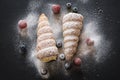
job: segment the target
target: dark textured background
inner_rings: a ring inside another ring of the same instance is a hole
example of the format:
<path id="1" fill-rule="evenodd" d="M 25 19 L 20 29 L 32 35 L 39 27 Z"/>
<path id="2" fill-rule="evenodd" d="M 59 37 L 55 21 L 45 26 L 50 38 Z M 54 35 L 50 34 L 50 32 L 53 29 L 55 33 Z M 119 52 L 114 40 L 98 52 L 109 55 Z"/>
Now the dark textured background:
<path id="1" fill-rule="evenodd" d="M 1 0 L 0 3 L 0 80 L 40 80 L 40 78 L 36 73 L 34 69 L 30 66 L 28 66 L 28 64 L 25 60 L 26 59 L 17 56 L 15 51 L 13 43 L 14 43 L 13 36 L 14 38 L 15 34 L 13 30 L 14 25 L 15 27 L 15 22 L 17 22 L 19 18 L 19 15 L 23 14 L 26 12 L 26 8 L 28 4 L 28 0 Z M 104 31 L 104 33 L 107 39 L 110 39 L 112 42 L 112 47 L 110 51 L 110 57 L 103 63 L 97 66 L 102 66 L 99 68 L 97 68 L 95 73 L 90 73 L 86 75 L 87 77 L 87 79 L 85 80 L 120 80 L 120 1 L 118 0 L 92 0 L 99 2 L 94 6 L 98 6 L 102 8 L 104 12 L 103 17 L 103 22 L 102 27 Z M 55 2 L 62 3 L 60 0 L 52 0 Z M 96 73 L 98 73 L 100 74 L 96 76 Z M 74 77 L 72 80 L 76 80 Z M 71 0 L 69 1 L 73 1 L 75 0 Z M 44 0 L 46 1 L 48 0 Z M 27 66 L 26 64 L 27 63 Z"/>

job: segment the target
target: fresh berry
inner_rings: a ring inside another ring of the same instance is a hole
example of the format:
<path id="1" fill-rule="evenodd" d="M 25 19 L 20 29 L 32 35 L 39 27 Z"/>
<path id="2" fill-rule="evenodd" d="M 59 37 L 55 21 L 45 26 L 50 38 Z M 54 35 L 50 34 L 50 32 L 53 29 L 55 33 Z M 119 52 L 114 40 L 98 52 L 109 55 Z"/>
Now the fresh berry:
<path id="1" fill-rule="evenodd" d="M 86 43 L 90 41 L 90 38 L 87 38 L 86 41 Z"/>
<path id="2" fill-rule="evenodd" d="M 46 75 L 47 74 L 47 70 L 46 69 L 42 69 L 41 73 L 42 75 Z"/>
<path id="3" fill-rule="evenodd" d="M 66 62 L 64 66 L 66 70 L 72 69 L 71 68 L 71 64 L 72 63 Z"/>
<path id="4" fill-rule="evenodd" d="M 77 7 L 73 7 L 72 11 L 75 13 L 78 13 L 78 8 Z"/>
<path id="5" fill-rule="evenodd" d="M 20 50 L 22 54 L 25 54 L 27 52 L 26 45 L 22 44 L 21 46 L 20 44 Z"/>
<path id="6" fill-rule="evenodd" d="M 59 14 L 60 12 L 61 7 L 60 6 L 59 4 L 53 4 L 52 6 L 52 10 L 54 14 Z"/>
<path id="7" fill-rule="evenodd" d="M 65 59 L 65 55 L 63 53 L 59 55 L 59 57 L 62 61 L 63 60 Z"/>
<path id="8" fill-rule="evenodd" d="M 86 39 L 86 44 L 89 46 L 94 45 L 94 41 L 89 38 Z"/>
<path id="9" fill-rule="evenodd" d="M 74 60 L 73 61 L 76 66 L 80 66 L 81 64 L 81 59 L 79 58 L 74 58 Z"/>
<path id="10" fill-rule="evenodd" d="M 71 3 L 67 3 L 66 6 L 68 9 L 71 9 L 72 5 Z"/>
<path id="11" fill-rule="evenodd" d="M 59 48 L 63 47 L 62 46 L 62 41 L 57 41 L 56 46 Z"/>
<path id="12" fill-rule="evenodd" d="M 27 26 L 27 22 L 24 20 L 20 20 L 18 23 L 19 28 L 22 29 L 26 28 Z"/>

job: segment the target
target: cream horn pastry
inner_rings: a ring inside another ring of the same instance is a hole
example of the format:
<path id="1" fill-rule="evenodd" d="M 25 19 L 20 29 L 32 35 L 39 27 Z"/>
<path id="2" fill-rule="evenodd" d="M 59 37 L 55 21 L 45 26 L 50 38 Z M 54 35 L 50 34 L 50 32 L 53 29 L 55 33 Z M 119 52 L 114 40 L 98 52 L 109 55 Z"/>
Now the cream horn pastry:
<path id="1" fill-rule="evenodd" d="M 51 29 L 48 19 L 45 14 L 41 14 L 39 18 L 37 30 L 37 43 L 36 48 L 37 54 L 37 58 L 41 60 L 40 61 L 44 62 L 48 62 L 54 60 L 56 60 L 58 52 L 58 49 L 57 49 L 55 40 L 52 29 Z"/>
<path id="2" fill-rule="evenodd" d="M 64 53 L 66 57 L 66 61 L 67 61 L 71 60 L 75 53 L 76 53 L 78 45 L 80 33 L 81 33 L 83 21 L 83 16 L 81 14 L 75 13 L 69 13 L 63 16 L 63 31 L 64 45 Z"/>

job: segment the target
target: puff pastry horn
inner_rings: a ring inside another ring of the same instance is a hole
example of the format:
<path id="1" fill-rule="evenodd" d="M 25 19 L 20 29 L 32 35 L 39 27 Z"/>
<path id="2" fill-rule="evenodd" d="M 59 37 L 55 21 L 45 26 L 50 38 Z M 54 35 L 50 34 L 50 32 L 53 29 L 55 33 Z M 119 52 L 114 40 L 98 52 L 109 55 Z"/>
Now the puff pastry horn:
<path id="1" fill-rule="evenodd" d="M 64 45 L 64 53 L 66 57 L 67 62 L 68 61 L 71 60 L 75 53 L 76 53 L 78 45 L 79 40 L 79 36 L 81 32 L 82 26 L 83 22 L 82 24 L 83 20 L 83 16 L 81 14 L 75 13 L 69 13 L 65 15 L 64 14 L 63 21 L 63 31 Z"/>
<path id="2" fill-rule="evenodd" d="M 53 32 L 49 24 L 48 18 L 44 15 L 46 14 L 41 14 L 38 22 L 37 33 L 37 46 L 36 44 L 37 58 L 39 59 L 43 62 L 48 62 L 54 60 L 56 60 L 58 52 L 58 48 L 57 50 L 55 39 L 53 35 Z"/>

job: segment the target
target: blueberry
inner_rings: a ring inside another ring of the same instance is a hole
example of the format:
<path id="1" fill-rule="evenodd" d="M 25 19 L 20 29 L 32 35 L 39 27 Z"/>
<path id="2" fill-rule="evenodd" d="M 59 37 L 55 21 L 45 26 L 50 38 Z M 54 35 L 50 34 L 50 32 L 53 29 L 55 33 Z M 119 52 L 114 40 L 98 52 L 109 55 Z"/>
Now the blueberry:
<path id="1" fill-rule="evenodd" d="M 41 73 L 42 75 L 46 75 L 47 74 L 47 70 L 46 69 L 42 69 Z"/>
<path id="2" fill-rule="evenodd" d="M 72 6 L 72 4 L 71 3 L 67 3 L 66 6 L 69 10 Z"/>
<path id="3" fill-rule="evenodd" d="M 27 52 L 26 45 L 22 44 L 21 46 L 20 44 L 20 50 L 22 54 L 25 54 Z"/>
<path id="4" fill-rule="evenodd" d="M 59 57 L 61 60 L 65 60 L 65 55 L 63 53 L 59 55 Z"/>
<path id="5" fill-rule="evenodd" d="M 71 68 L 71 63 L 70 62 L 66 62 L 64 66 L 66 70 L 72 69 Z"/>
<path id="6" fill-rule="evenodd" d="M 78 8 L 77 7 L 73 7 L 72 11 L 75 13 L 78 13 Z"/>
<path id="7" fill-rule="evenodd" d="M 62 46 L 62 41 L 57 41 L 56 46 L 59 48 L 63 47 Z"/>

